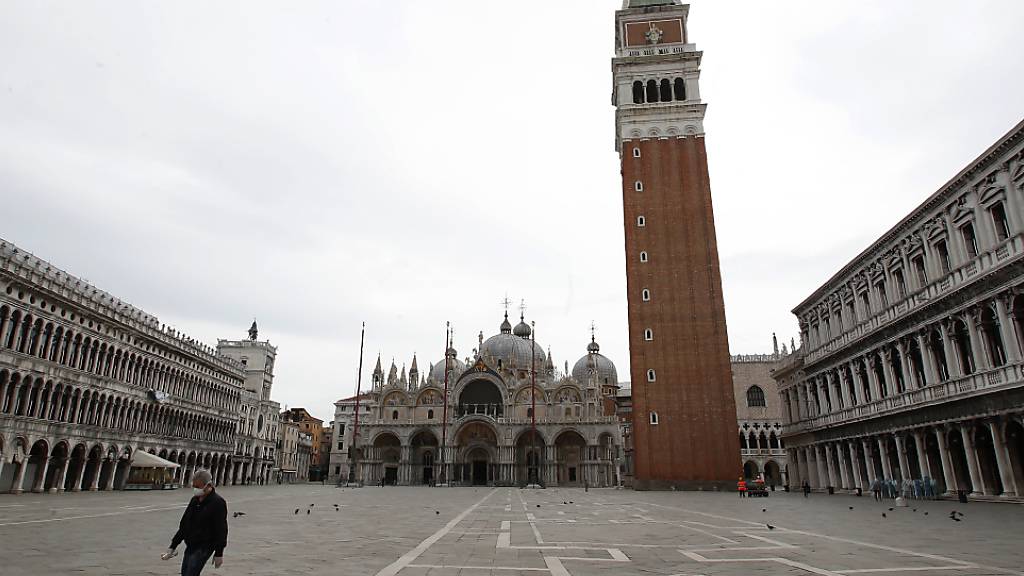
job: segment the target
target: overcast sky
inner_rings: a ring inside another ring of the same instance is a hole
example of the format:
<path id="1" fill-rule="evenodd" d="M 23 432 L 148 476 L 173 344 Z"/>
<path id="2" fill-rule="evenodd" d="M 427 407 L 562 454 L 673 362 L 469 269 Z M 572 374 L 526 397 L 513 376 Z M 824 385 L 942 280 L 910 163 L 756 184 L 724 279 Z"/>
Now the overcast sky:
<path id="1" fill-rule="evenodd" d="M 282 2 L 61 2 L 6 0 L 0 4 L 0 235 L 204 341 L 243 337 L 254 316 L 279 353 L 273 398 L 330 420 L 334 400 L 355 390 L 361 321 L 367 322 L 365 385 L 378 352 L 400 367 L 418 353 L 422 369 L 442 358 L 445 320 L 454 322 L 460 357 L 498 330 L 505 298 L 527 300 L 527 315 L 560 367 L 584 354 L 592 320 L 603 351 L 629 380 L 621 198 L 610 95 L 614 13 L 622 0 L 560 0 L 548 2 L 410 1 Z M 708 148 L 732 353 L 770 353 L 773 330 L 786 342 L 798 333 L 790 309 L 1021 119 L 1024 76 L 1020 31 L 1024 1 L 814 0 L 791 2 L 693 0 L 690 37 L 705 52 L 702 76 Z"/>

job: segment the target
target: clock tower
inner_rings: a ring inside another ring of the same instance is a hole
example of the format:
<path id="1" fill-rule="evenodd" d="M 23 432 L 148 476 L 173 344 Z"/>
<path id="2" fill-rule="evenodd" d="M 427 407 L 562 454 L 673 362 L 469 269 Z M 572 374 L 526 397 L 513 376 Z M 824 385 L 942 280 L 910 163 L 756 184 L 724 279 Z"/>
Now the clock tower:
<path id="1" fill-rule="evenodd" d="M 620 157 L 624 215 L 634 439 L 634 481 L 636 489 L 735 489 L 736 478 L 742 474 L 725 315 L 705 145 L 704 118 L 706 109 L 699 92 L 701 53 L 689 40 L 687 26 L 689 7 L 676 0 L 624 0 L 623 9 L 616 13 L 613 102 L 616 107 L 615 145 Z"/>

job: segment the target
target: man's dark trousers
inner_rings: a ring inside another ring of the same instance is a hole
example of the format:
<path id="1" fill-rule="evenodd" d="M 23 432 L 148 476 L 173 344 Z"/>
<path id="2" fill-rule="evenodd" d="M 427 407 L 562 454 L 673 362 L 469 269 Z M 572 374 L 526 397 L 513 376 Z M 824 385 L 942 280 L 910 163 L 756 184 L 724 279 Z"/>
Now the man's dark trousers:
<path id="1" fill-rule="evenodd" d="M 214 552 L 212 548 L 207 548 L 188 546 L 183 554 L 181 576 L 199 576 L 207 562 Z"/>

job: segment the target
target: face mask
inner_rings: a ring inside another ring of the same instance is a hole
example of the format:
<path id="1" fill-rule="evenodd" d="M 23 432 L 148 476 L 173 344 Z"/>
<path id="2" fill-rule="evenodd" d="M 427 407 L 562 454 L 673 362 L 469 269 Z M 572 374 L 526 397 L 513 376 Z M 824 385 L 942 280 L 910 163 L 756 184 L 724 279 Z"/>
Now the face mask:
<path id="1" fill-rule="evenodd" d="M 200 496 L 204 495 L 205 491 L 205 488 L 193 488 L 194 495 L 196 496 Z"/>

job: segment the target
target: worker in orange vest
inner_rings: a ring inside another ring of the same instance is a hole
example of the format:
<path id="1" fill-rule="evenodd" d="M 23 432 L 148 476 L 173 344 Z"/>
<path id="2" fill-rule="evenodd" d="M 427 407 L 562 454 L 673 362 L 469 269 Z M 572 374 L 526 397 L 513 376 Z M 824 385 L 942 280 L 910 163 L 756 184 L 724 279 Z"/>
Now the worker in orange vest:
<path id="1" fill-rule="evenodd" d="M 745 481 L 743 477 L 740 477 L 738 481 L 738 488 L 739 496 L 742 498 L 746 496 L 747 486 Z"/>

